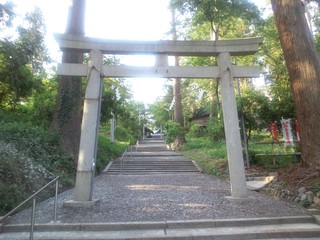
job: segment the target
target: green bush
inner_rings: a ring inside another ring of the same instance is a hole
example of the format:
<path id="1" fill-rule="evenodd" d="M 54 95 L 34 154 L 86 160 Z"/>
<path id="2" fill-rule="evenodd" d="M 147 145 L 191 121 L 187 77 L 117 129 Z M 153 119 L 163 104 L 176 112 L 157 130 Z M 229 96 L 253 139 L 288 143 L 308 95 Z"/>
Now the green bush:
<path id="1" fill-rule="evenodd" d="M 48 182 L 54 178 L 54 174 L 48 170 L 40 164 L 34 161 L 18 151 L 14 145 L 5 143 L 1 141 L 0 144 L 0 182 L 2 183 L 0 189 L 0 214 L 4 214 L 6 211 L 10 210 L 16 206 L 25 199 L 33 193 L 42 187 Z"/>
<path id="2" fill-rule="evenodd" d="M 0 138 L 4 141 L 13 145 L 17 150 L 19 152 L 41 164 L 50 171 L 55 172 L 59 174 L 62 169 L 66 170 L 70 172 L 74 172 L 76 166 L 74 164 L 74 159 L 70 156 L 63 153 L 59 146 L 58 135 L 55 133 L 49 132 L 38 126 L 34 126 L 30 123 L 22 123 L 16 122 L 6 123 L 2 122 L 0 125 Z"/>
<path id="3" fill-rule="evenodd" d="M 203 138 L 188 138 L 187 141 L 182 150 L 183 154 L 187 157 L 196 161 L 203 169 L 205 173 L 217 176 L 224 178 L 228 176 L 228 172 L 226 154 L 226 146 L 225 141 L 217 141 L 213 142 L 208 138 L 201 137 Z"/>
<path id="4" fill-rule="evenodd" d="M 119 142 L 111 143 L 109 139 L 104 136 L 100 135 L 98 141 L 97 157 L 96 166 L 96 172 L 97 174 L 101 173 L 110 161 L 113 160 L 122 154 L 125 150 L 129 143 L 125 142 Z"/>
<path id="5" fill-rule="evenodd" d="M 320 180 L 318 181 L 317 181 L 313 184 L 312 188 L 314 192 L 320 192 Z"/>
<path id="6" fill-rule="evenodd" d="M 209 148 L 208 153 L 212 158 L 217 159 L 225 159 L 227 158 L 226 153 L 226 148 L 220 147 L 221 148 L 216 148 L 210 149 Z"/>
<path id="7" fill-rule="evenodd" d="M 221 118 L 211 118 L 210 117 L 209 122 L 207 129 L 210 138 L 214 141 L 216 141 L 224 139 L 224 131 L 223 122 Z"/>
<path id="8" fill-rule="evenodd" d="M 0 209 L 0 215 L 3 215 L 10 211 L 20 203 L 22 199 L 26 199 L 29 195 L 26 195 L 26 189 L 22 186 L 18 184 L 1 184 L 0 187 L 0 200 L 1 204 Z"/>
<path id="9" fill-rule="evenodd" d="M 32 124 L 27 122 L 0 122 L 0 180 L 2 187 L 0 190 L 0 213 L 5 213 L 9 208 L 10 210 L 42 187 L 56 176 L 61 176 L 61 185 L 62 189 L 71 188 L 75 174 L 75 162 L 72 157 L 63 153 L 58 144 L 58 136 Z M 39 199 L 47 198 L 52 193 L 45 193 Z M 6 191 L 11 188 L 16 191 Z M 10 202 L 6 200 L 11 199 Z"/>
<path id="10" fill-rule="evenodd" d="M 174 121 L 169 121 L 165 124 L 164 128 L 165 130 L 165 140 L 167 144 L 173 143 L 178 136 L 183 133 L 184 129 L 180 126 L 180 124 Z"/>
<path id="11" fill-rule="evenodd" d="M 207 130 L 201 127 L 197 124 L 192 124 L 187 134 L 187 137 L 190 138 L 194 138 L 205 137 L 207 134 Z"/>
<path id="12" fill-rule="evenodd" d="M 121 142 L 125 142 L 134 143 L 137 139 L 128 129 L 122 126 L 117 126 L 115 130 L 115 139 Z"/>
<path id="13" fill-rule="evenodd" d="M 186 144 L 184 145 L 184 149 L 187 150 L 196 149 L 200 149 L 209 148 L 213 146 L 213 144 L 209 139 L 205 138 L 188 138 L 188 140 Z"/>

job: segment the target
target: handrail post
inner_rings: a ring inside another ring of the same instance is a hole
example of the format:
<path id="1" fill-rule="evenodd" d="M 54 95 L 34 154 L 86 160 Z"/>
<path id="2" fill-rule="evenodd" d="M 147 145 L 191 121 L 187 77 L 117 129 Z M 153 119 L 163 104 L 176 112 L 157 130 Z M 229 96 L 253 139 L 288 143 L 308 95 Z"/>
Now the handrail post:
<path id="1" fill-rule="evenodd" d="M 58 222 L 57 221 L 57 211 L 58 195 L 59 179 L 57 179 L 55 186 L 55 193 L 54 208 L 54 223 Z"/>
<path id="2" fill-rule="evenodd" d="M 30 234 L 30 238 L 28 239 L 33 240 L 34 228 L 35 218 L 35 214 L 36 200 L 37 199 L 33 198 L 32 211 L 31 215 L 31 219 Z"/>

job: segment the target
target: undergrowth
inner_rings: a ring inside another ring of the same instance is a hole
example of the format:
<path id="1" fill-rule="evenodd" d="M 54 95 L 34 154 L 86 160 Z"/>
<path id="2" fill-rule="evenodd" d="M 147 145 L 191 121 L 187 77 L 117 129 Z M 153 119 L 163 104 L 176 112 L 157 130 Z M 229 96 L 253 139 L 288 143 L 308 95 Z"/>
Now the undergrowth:
<path id="1" fill-rule="evenodd" d="M 228 168 L 226 146 L 226 142 L 223 140 L 213 141 L 207 137 L 192 137 L 188 136 L 187 142 L 183 147 L 182 151 L 185 156 L 195 161 L 203 168 L 204 172 L 210 174 L 221 177 L 228 177 Z M 249 160 L 251 166 L 261 166 L 266 169 L 272 171 L 281 168 L 289 167 L 290 165 L 299 161 L 299 157 L 293 155 L 300 150 L 296 147 L 292 146 L 285 147 L 275 143 L 273 146 L 273 151 L 277 156 L 264 156 L 260 157 L 259 154 L 272 154 L 272 146 L 269 135 L 263 134 L 255 134 L 249 143 Z M 293 154 L 288 156 L 284 154 Z"/>
<path id="2" fill-rule="evenodd" d="M 202 168 L 205 173 L 217 176 L 225 179 L 228 175 L 225 141 L 218 141 L 214 142 L 207 138 L 201 137 L 203 138 L 189 138 L 184 146 L 182 150 L 183 154 L 188 158 L 196 161 Z"/>
<path id="3" fill-rule="evenodd" d="M 60 192 L 68 189 L 74 186 L 76 171 L 76 160 L 70 155 L 64 153 L 59 146 L 58 135 L 24 120 L 15 117 L 13 121 L 8 118 L 0 123 L 0 215 L 5 214 L 57 176 L 61 177 L 59 188 Z M 99 174 L 111 160 L 120 155 L 128 145 L 126 142 L 111 143 L 109 139 L 103 135 L 99 135 L 96 166 L 96 173 Z M 43 200 L 53 195 L 54 189 L 50 189 L 42 193 L 38 200 Z"/>

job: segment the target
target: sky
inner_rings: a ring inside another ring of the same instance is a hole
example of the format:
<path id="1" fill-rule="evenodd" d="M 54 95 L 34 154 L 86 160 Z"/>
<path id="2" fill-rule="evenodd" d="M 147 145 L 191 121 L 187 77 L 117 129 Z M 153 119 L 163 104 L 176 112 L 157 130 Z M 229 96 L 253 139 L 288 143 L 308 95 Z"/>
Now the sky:
<path id="1" fill-rule="evenodd" d="M 86 36 L 110 39 L 150 40 L 171 39 L 167 34 L 170 28 L 171 14 L 167 7 L 170 0 L 87 0 L 86 11 L 86 23 L 85 28 Z M 47 35 L 46 40 L 51 56 L 56 62 L 60 62 L 61 58 L 61 53 L 58 46 L 53 37 L 53 33 L 64 33 L 68 15 L 68 9 L 71 3 L 71 0 L 12 0 L 18 7 L 18 13 L 22 13 L 32 10 L 33 6 L 39 6 L 44 14 L 46 25 Z M 154 102 L 156 98 L 164 95 L 164 87 L 165 79 L 159 79 L 142 78 L 138 79 L 127 79 L 128 84 L 131 88 L 132 93 L 135 100 L 146 104 L 150 104 Z M 121 64 L 150 66 L 154 65 L 154 56 L 131 56 L 121 59 Z M 253 0 L 260 5 L 265 1 L 258 0 Z M 0 0 L 1 4 L 6 0 Z M 149 91 L 151 89 L 156 91 Z"/>

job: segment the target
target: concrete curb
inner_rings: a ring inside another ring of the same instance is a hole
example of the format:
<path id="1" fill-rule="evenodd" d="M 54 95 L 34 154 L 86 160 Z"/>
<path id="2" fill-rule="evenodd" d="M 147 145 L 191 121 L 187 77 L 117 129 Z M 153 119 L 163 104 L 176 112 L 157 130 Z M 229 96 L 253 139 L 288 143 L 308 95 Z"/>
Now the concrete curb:
<path id="1" fill-rule="evenodd" d="M 311 216 L 295 216 L 291 217 L 262 218 L 231 219 L 216 219 L 218 220 L 210 219 L 194 220 L 172 221 L 142 222 L 132 222 L 100 223 L 59 223 L 37 224 L 35 226 L 35 231 L 106 231 L 139 230 L 175 229 L 186 229 L 215 228 L 248 227 L 268 225 L 298 224 L 308 224 L 306 223 L 315 224 L 313 223 L 319 224 L 319 220 L 320 216 L 315 217 Z M 3 232 L 18 232 L 29 231 L 31 225 L 27 224 L 12 224 L 12 225 L 3 225 Z"/>

